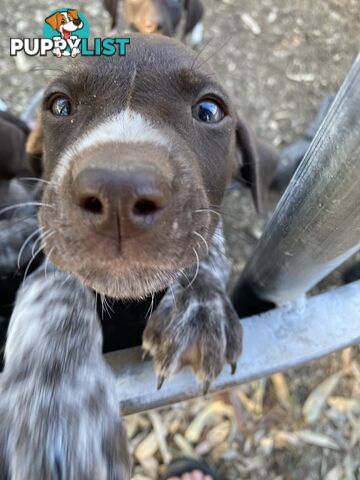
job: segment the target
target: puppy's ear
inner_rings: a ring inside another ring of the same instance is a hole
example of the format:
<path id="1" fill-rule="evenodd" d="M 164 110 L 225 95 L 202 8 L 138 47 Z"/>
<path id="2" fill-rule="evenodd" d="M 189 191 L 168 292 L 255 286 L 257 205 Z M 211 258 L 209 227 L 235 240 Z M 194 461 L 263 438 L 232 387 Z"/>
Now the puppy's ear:
<path id="1" fill-rule="evenodd" d="M 259 213 L 264 213 L 268 189 L 273 179 L 280 159 L 280 155 L 275 148 L 255 138 L 247 125 L 238 116 L 236 128 L 236 158 L 234 174 L 234 178 L 238 180 L 251 189 L 252 194 L 255 206 Z"/>
<path id="2" fill-rule="evenodd" d="M 103 0 L 103 5 L 105 9 L 109 14 L 111 18 L 111 29 L 113 29 L 117 26 L 118 8 L 118 1 L 120 0 Z"/>
<path id="3" fill-rule="evenodd" d="M 78 10 L 74 9 L 69 9 L 68 8 L 67 13 L 70 14 L 73 19 L 77 19 L 79 18 L 78 15 Z"/>
<path id="4" fill-rule="evenodd" d="M 43 146 L 43 131 L 42 122 L 39 115 L 38 117 L 35 126 L 30 133 L 26 143 L 26 152 L 29 165 L 32 170 L 37 176 L 41 176 L 43 168 L 42 169 Z"/>
<path id="5" fill-rule="evenodd" d="M 184 8 L 186 11 L 186 18 L 184 32 L 184 36 L 190 33 L 201 19 L 203 15 L 204 11 L 202 4 L 200 0 L 185 0 L 184 4 Z"/>
<path id="6" fill-rule="evenodd" d="M 52 29 L 57 30 L 57 29 L 59 26 L 59 13 L 57 12 L 52 15 L 46 18 L 45 17 L 45 22 L 50 25 Z"/>

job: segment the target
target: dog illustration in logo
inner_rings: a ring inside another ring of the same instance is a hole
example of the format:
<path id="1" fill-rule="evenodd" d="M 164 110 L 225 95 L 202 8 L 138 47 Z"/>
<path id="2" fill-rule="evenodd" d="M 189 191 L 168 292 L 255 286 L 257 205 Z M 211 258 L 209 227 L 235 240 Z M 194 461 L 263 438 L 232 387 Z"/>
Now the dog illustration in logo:
<path id="1" fill-rule="evenodd" d="M 78 38 L 73 33 L 83 28 L 83 21 L 79 18 L 77 9 L 68 9 L 67 11 L 61 12 L 56 12 L 45 19 L 45 22 L 52 27 L 52 29 L 59 32 L 62 39 L 66 40 Z M 54 54 L 59 57 L 62 55 L 70 55 L 70 52 L 67 50 L 62 50 L 58 47 L 53 50 Z M 77 48 L 72 48 L 71 52 L 71 56 L 74 57 L 81 51 Z"/>

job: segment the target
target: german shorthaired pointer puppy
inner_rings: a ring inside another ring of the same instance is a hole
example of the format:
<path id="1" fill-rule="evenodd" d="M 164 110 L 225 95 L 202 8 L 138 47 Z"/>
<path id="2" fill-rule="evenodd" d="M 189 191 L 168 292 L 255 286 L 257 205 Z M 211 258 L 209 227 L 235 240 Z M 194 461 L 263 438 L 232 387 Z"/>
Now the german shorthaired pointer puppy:
<path id="1" fill-rule="evenodd" d="M 101 354 L 101 336 L 96 307 L 96 296 L 139 301 L 160 292 L 165 292 L 146 327 L 143 347 L 153 356 L 160 386 L 165 378 L 189 363 L 205 389 L 228 362 L 234 370 L 242 345 L 241 326 L 225 291 L 229 266 L 224 254 L 224 245 L 218 211 L 226 187 L 232 176 L 240 177 L 251 186 L 257 204 L 261 206 L 261 193 L 272 179 L 261 175 L 262 165 L 276 162 L 272 152 L 254 139 L 208 65 L 180 43 L 164 36 L 133 34 L 127 57 L 76 58 L 71 69 L 54 80 L 45 92 L 40 125 L 33 134 L 42 136 L 45 186 L 39 216 L 47 262 L 23 283 L 18 295 L 10 326 L 0 387 L 0 471 L 10 480 L 111 480 L 129 479 L 130 464 L 124 432 L 119 419 L 115 381 Z"/>
<path id="2" fill-rule="evenodd" d="M 124 14 L 127 24 L 135 31 L 142 33 L 160 33 L 167 36 L 174 37 L 176 34 L 181 20 L 184 19 L 183 39 L 189 37 L 189 43 L 192 47 L 196 47 L 202 41 L 203 35 L 203 29 L 202 20 L 204 12 L 203 6 L 200 0 L 124 0 Z M 104 7 L 109 13 L 111 17 L 111 28 L 117 27 L 117 17 L 119 0 L 103 0 Z"/>

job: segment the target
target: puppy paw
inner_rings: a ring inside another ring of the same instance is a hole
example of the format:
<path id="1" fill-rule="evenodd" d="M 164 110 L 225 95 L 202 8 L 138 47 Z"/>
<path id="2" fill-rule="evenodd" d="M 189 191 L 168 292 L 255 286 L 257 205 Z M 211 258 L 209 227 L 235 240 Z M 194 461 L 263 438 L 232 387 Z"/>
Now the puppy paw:
<path id="1" fill-rule="evenodd" d="M 198 285 L 195 290 L 178 287 L 167 292 L 154 313 L 149 320 L 143 335 L 143 349 L 153 357 L 158 378 L 158 389 L 162 386 L 164 380 L 179 371 L 184 365 L 190 365 L 199 381 L 203 384 L 205 394 L 211 383 L 219 374 L 226 363 L 230 364 L 232 373 L 235 372 L 237 360 L 242 350 L 242 330 L 239 319 L 232 305 L 225 292 L 215 286 L 205 285 L 201 290 Z"/>
<path id="2" fill-rule="evenodd" d="M 77 48 L 74 47 L 71 52 L 72 59 L 73 58 L 75 58 L 79 53 L 80 55 L 80 50 L 81 49 Z"/>

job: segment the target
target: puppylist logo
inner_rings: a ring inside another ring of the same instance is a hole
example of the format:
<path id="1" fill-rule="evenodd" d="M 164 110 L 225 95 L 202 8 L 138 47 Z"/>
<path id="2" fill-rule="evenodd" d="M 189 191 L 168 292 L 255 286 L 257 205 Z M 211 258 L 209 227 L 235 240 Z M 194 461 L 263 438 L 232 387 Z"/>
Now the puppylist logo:
<path id="1" fill-rule="evenodd" d="M 29 56 L 36 56 L 34 55 L 46 56 L 50 52 L 55 56 L 59 58 L 65 56 L 74 58 L 79 55 L 88 56 L 97 56 L 102 55 L 111 56 L 117 54 L 121 56 L 126 55 L 126 48 L 130 41 L 129 37 L 107 38 L 94 38 L 92 44 L 89 39 L 90 35 L 90 30 L 88 22 L 84 14 L 76 9 L 62 8 L 54 11 L 45 18 L 43 28 L 43 38 L 10 38 L 10 55 L 15 56 L 22 51 Z"/>

